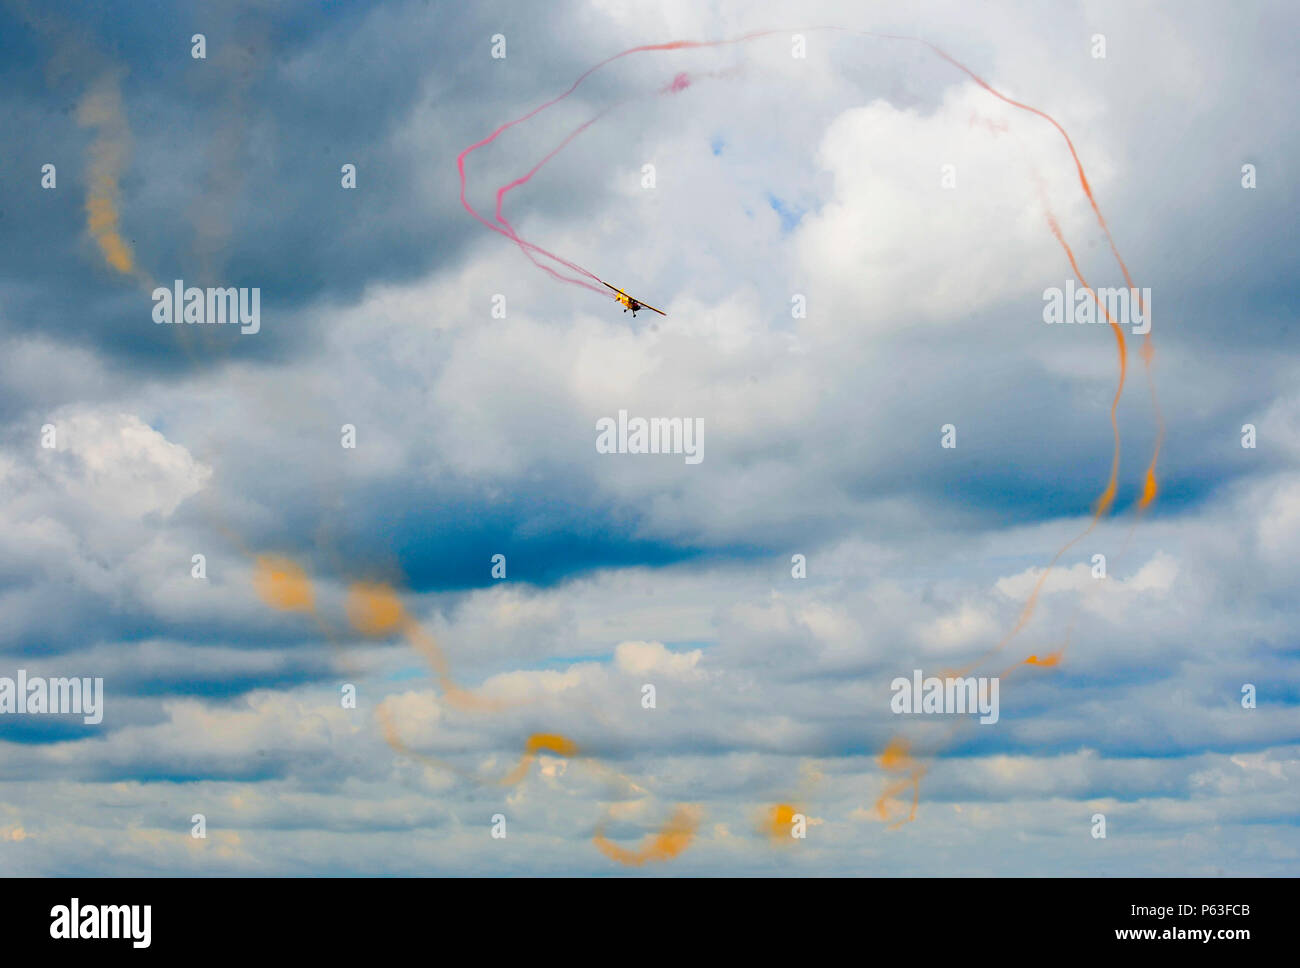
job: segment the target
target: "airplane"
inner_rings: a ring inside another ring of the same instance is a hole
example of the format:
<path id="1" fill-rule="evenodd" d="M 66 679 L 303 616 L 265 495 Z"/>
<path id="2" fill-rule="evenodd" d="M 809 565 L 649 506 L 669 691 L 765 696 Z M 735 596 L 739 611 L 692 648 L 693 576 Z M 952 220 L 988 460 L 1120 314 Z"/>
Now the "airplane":
<path id="1" fill-rule="evenodd" d="M 647 309 L 666 317 L 667 313 L 627 295 L 623 290 L 617 288 L 602 280 L 602 284 L 616 293 L 615 299 L 624 307 L 624 312 L 631 311 L 634 318 L 638 310 Z"/>

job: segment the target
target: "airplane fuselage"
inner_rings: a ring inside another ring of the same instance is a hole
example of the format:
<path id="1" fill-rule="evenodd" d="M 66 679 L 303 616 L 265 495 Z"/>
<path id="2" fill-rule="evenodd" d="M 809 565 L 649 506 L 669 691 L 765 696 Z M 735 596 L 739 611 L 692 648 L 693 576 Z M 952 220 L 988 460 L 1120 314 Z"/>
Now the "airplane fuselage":
<path id="1" fill-rule="evenodd" d="M 601 280 L 604 285 L 615 293 L 615 299 L 620 305 L 624 307 L 624 312 L 631 311 L 635 317 L 636 312 L 644 309 L 648 309 L 661 315 L 666 315 L 662 311 L 642 303 L 626 294 L 624 291 Z"/>

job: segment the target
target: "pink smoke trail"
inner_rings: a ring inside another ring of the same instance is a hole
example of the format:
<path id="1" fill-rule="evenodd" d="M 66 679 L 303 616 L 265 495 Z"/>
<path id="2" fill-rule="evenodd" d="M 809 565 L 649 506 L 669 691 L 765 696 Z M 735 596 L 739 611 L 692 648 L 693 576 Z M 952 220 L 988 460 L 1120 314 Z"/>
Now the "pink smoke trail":
<path id="1" fill-rule="evenodd" d="M 598 276 L 581 266 L 522 238 L 500 215 L 500 201 L 503 193 L 498 191 L 498 224 L 489 221 L 470 205 L 466 196 L 467 185 L 465 167 L 466 158 L 475 151 L 493 142 L 508 129 L 529 119 L 571 95 L 586 78 L 609 63 L 634 53 L 651 51 L 713 47 L 732 45 L 775 34 L 782 31 L 770 30 L 746 34 L 740 37 L 715 41 L 674 41 L 662 44 L 644 45 L 625 50 L 609 57 L 590 68 L 576 79 L 567 90 L 522 116 L 502 124 L 486 137 L 464 149 L 457 157 L 457 165 L 460 182 L 460 200 L 466 211 L 487 228 L 512 240 L 527 253 L 538 253 L 596 282 L 601 282 Z M 533 259 L 534 263 L 558 280 L 580 285 L 603 295 L 605 291 L 582 280 L 566 277 Z M 539 164 L 520 181 L 507 186 L 506 190 L 526 182 L 541 165 Z M 667 90 L 682 90 L 689 82 L 679 85 L 681 74 Z M 552 156 L 571 139 L 566 139 L 548 158 Z M 597 119 L 599 115 L 582 126 L 581 130 Z"/>
<path id="2" fill-rule="evenodd" d="M 548 272 L 554 277 L 589 289 L 602 295 L 606 294 L 604 289 L 600 289 L 583 280 L 561 275 L 539 261 L 531 250 L 533 246 L 524 244 L 511 224 L 505 219 L 502 210 L 505 195 L 517 187 L 526 183 L 549 161 L 582 132 L 620 105 L 616 105 L 606 109 L 588 120 L 575 129 L 558 145 L 525 174 L 497 189 L 495 217 L 497 222 L 504 227 L 508 236 L 520 243 L 521 249 L 534 265 Z M 597 278 L 590 273 L 585 273 L 593 278 Z"/>

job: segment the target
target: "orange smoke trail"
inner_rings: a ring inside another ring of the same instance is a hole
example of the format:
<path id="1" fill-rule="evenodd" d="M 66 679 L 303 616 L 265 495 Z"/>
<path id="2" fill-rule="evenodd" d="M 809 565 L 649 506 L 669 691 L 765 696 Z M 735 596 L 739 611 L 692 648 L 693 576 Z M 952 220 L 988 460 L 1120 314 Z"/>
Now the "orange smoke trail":
<path id="1" fill-rule="evenodd" d="M 529 736 L 525 747 L 525 751 L 519 763 L 513 770 L 498 781 L 503 786 L 515 785 L 526 776 L 537 756 L 539 750 L 546 750 L 567 758 L 577 755 L 578 749 L 574 742 L 559 734 L 550 734 L 536 733 Z"/>
<path id="2" fill-rule="evenodd" d="M 253 585 L 258 596 L 270 607 L 287 612 L 302 612 L 309 615 L 322 635 L 340 655 L 341 667 L 351 675 L 356 671 L 351 660 L 342 650 L 340 644 L 317 607 L 314 585 L 303 568 L 290 558 L 276 554 L 251 554 L 236 537 L 236 542 L 245 555 L 254 559 Z M 220 529 L 231 534 L 223 525 Z"/>
<path id="3" fill-rule="evenodd" d="M 1131 293 L 1139 293 L 1127 266 L 1122 257 L 1090 186 L 1081 161 L 1073 143 L 1063 126 L 1047 113 L 1031 106 L 1011 99 L 994 88 L 978 75 L 935 45 L 917 38 L 894 38 L 912 40 L 924 44 L 942 58 L 966 74 L 985 90 L 1006 103 L 1044 118 L 1054 126 L 1064 139 L 1074 161 L 1079 181 Z M 1144 336 L 1142 354 L 1157 426 L 1157 436 L 1151 459 L 1144 475 L 1143 492 L 1138 505 L 1138 512 L 1145 511 L 1158 495 L 1156 468 L 1165 432 L 1165 425 L 1156 390 L 1152 368 L 1154 344 L 1149 330 Z M 1143 305 L 1138 294 L 1139 308 Z"/>
<path id="4" fill-rule="evenodd" d="M 808 820 L 808 811 L 803 805 L 812 799 L 814 790 L 826 777 L 812 760 L 802 760 L 799 769 L 802 779 L 797 790 L 782 790 L 781 801 L 761 809 L 757 814 L 755 826 L 758 832 L 769 840 L 773 846 L 786 846 L 792 844 L 792 827 L 795 816 L 801 814 Z"/>
<path id="5" fill-rule="evenodd" d="M 451 772 L 477 783 L 490 783 L 502 786 L 514 786 L 527 775 L 540 750 L 546 750 L 568 758 L 578 756 L 578 747 L 573 741 L 559 734 L 534 733 L 528 739 L 520 763 L 511 771 L 499 779 L 488 781 L 479 776 L 460 769 L 448 762 L 413 749 L 402 740 L 394 720 L 385 703 L 380 703 L 376 709 L 376 717 L 379 721 L 385 742 L 395 751 L 433 767 Z"/>
<path id="6" fill-rule="evenodd" d="M 498 786 L 514 786 L 526 776 L 540 751 L 545 750 L 570 759 L 585 766 L 604 781 L 619 789 L 626 796 L 645 795 L 647 791 L 623 775 L 593 758 L 579 756 L 580 749 L 576 743 L 563 735 L 536 733 L 529 737 L 519 764 L 508 773 L 492 780 L 461 769 L 451 763 L 413 749 L 401 738 L 394 720 L 384 701 L 376 708 L 376 717 L 379 721 L 385 742 L 396 752 L 436 768 L 446 770 L 478 784 Z"/>
<path id="7" fill-rule="evenodd" d="M 403 634 L 408 642 L 432 667 L 447 702 L 461 708 L 484 711 L 505 708 L 507 703 L 481 698 L 457 685 L 451 676 L 450 667 L 435 638 L 423 629 L 417 621 L 409 615 L 395 590 L 386 583 L 359 581 L 349 585 L 345 609 L 353 629 L 368 637 L 378 638 L 397 632 Z"/>
<path id="8" fill-rule="evenodd" d="M 395 591 L 388 585 L 372 582 L 355 582 L 349 589 L 347 611 L 353 627 L 361 633 L 377 637 L 400 629 L 434 667 L 446 698 L 452 704 L 479 710 L 497 710 L 506 704 L 485 701 L 462 690 L 452 681 L 448 664 L 433 638 L 423 631 L 406 612 Z M 697 821 L 692 813 L 679 810 L 649 844 L 638 851 L 630 851 L 606 840 L 598 829 L 594 841 L 603 852 L 624 864 L 640 865 L 648 860 L 668 860 L 685 850 L 694 834 Z M 577 758 L 581 750 L 573 740 L 558 733 L 534 733 L 528 737 L 519 764 L 494 783 L 501 786 L 514 786 L 525 777 L 542 750 L 568 758 Z M 477 782 L 486 782 L 446 762 L 415 751 L 404 743 L 386 706 L 381 703 L 376 712 L 386 742 L 394 750 L 432 766 L 449 770 Z M 607 781 L 615 782 L 628 792 L 645 792 L 629 779 L 589 758 L 587 763 Z"/>
<path id="9" fill-rule="evenodd" d="M 1007 103 L 1045 118 L 1057 129 L 1065 140 L 1075 163 L 1079 181 L 1130 291 L 1134 293 L 1139 292 L 1124 261 L 1088 182 L 1083 166 L 1072 141 L 1062 125 L 1045 112 L 1009 98 L 994 88 L 968 68 L 934 45 L 920 40 L 941 57 L 965 73 L 988 92 Z M 1139 512 L 1144 511 L 1154 500 L 1158 492 L 1156 469 L 1165 431 L 1165 425 L 1159 404 L 1153 375 L 1151 370 L 1154 353 L 1154 343 L 1149 329 L 1144 336 L 1142 354 L 1157 424 L 1157 436 L 1151 459 L 1144 476 L 1143 492 L 1138 505 Z"/>
<path id="10" fill-rule="evenodd" d="M 698 829 L 700 818 L 698 810 L 681 804 L 658 832 L 646 838 L 641 847 L 635 850 L 625 848 L 612 842 L 605 837 L 603 824 L 596 829 L 593 838 L 594 845 L 608 857 L 626 866 L 641 866 L 648 862 L 663 862 L 680 855 L 691 843 Z"/>
<path id="11" fill-rule="evenodd" d="M 106 74 L 90 87 L 77 105 L 78 124 L 95 129 L 95 137 L 89 149 L 86 208 L 88 230 L 96 242 L 107 264 L 122 275 L 138 275 L 131 247 L 121 235 L 118 210 L 119 179 L 125 167 L 129 153 L 130 137 L 117 80 L 112 74 Z"/>
<path id="12" fill-rule="evenodd" d="M 1053 667 L 1058 665 L 1063 657 L 1065 649 L 1061 648 L 1041 658 L 1036 655 L 1031 655 L 1026 658 L 1023 664 L 1047 667 Z"/>
<path id="13" fill-rule="evenodd" d="M 283 556 L 265 554 L 256 556 L 253 583 L 258 595 L 270 606 L 282 611 L 299 611 L 313 613 L 315 607 L 313 587 L 305 572 L 297 563 Z"/>
<path id="14" fill-rule="evenodd" d="M 385 702 L 380 702 L 376 708 L 376 719 L 380 722 L 382 735 L 386 743 L 396 752 L 435 768 L 448 771 L 468 779 L 478 781 L 477 777 L 462 770 L 448 762 L 410 748 L 401 738 Z"/>
<path id="15" fill-rule="evenodd" d="M 1111 471 L 1106 489 L 1095 505 L 1093 518 L 1094 522 L 1106 513 L 1112 505 L 1116 491 L 1120 454 L 1120 439 L 1117 417 L 1117 408 L 1125 385 L 1127 370 L 1127 352 L 1122 329 L 1111 317 L 1105 303 L 1098 299 L 1081 272 L 1072 250 L 1066 241 L 1054 216 L 1048 211 L 1046 218 L 1053 234 L 1064 250 L 1070 265 L 1081 284 L 1102 312 L 1116 339 L 1119 364 L 1119 374 L 1116 391 L 1110 409 L 1110 417 L 1114 439 L 1114 447 Z"/>
<path id="16" fill-rule="evenodd" d="M 383 583 L 358 581 L 349 585 L 345 608 L 350 624 L 358 632 L 369 637 L 382 637 L 408 622 L 406 610 L 400 599 L 391 587 Z M 439 655 L 437 660 L 440 674 L 445 674 L 445 663 Z"/>
<path id="17" fill-rule="evenodd" d="M 1152 369 L 1153 365 L 1154 345 L 1151 339 L 1151 330 L 1145 334 L 1141 352 L 1157 426 L 1156 439 L 1151 459 L 1145 474 L 1143 492 L 1138 505 L 1138 513 L 1144 512 L 1156 498 L 1159 490 L 1157 480 L 1156 469 L 1165 434 L 1165 423 L 1159 403 Z"/>
<path id="18" fill-rule="evenodd" d="M 927 769 L 912 757 L 908 741 L 901 737 L 894 737 L 879 756 L 879 766 L 887 772 L 906 775 L 887 784 L 874 806 L 881 820 L 888 820 L 892 814 L 890 803 L 899 794 L 911 786 L 913 793 L 910 811 L 907 816 L 890 825 L 890 829 L 895 829 L 915 819 L 919 803 L 919 783 Z"/>
<path id="19" fill-rule="evenodd" d="M 1116 339 L 1119 371 L 1116 390 L 1109 411 L 1113 437 L 1112 461 L 1106 487 L 1094 504 L 1091 520 L 1086 528 L 1059 549 L 1039 576 L 1013 628 L 990 650 L 958 673 L 963 676 L 975 667 L 998 653 L 1020 633 L 1032 618 L 1041 591 L 1046 581 L 1065 552 L 1093 531 L 1100 519 L 1110 510 L 1116 495 L 1121 449 L 1117 410 L 1126 381 L 1127 367 L 1127 353 L 1122 330 L 1111 317 L 1105 303 L 1100 300 L 1081 272 L 1073 251 L 1066 240 L 1054 215 L 1048 210 L 1046 218 L 1053 235 L 1061 246 L 1073 271 L 1081 284 L 1105 317 Z M 1149 472 L 1154 487 L 1153 472 Z"/>
<path id="20" fill-rule="evenodd" d="M 511 704 L 505 702 L 485 700 L 462 689 L 452 680 L 448 663 L 433 637 L 424 631 L 407 612 L 395 590 L 387 584 L 376 582 L 355 582 L 349 587 L 346 609 L 352 628 L 367 636 L 378 637 L 400 631 L 434 669 L 447 702 L 451 705 L 478 711 L 497 711 Z M 568 758 L 578 758 L 579 746 L 568 737 L 555 733 L 534 733 L 529 736 L 519 763 L 508 773 L 492 783 L 501 786 L 514 786 L 525 777 L 542 750 Z M 480 783 L 489 782 L 436 758 L 415 751 L 401 739 L 394 720 L 382 702 L 376 711 L 386 743 L 397 752 Z M 627 777 L 590 758 L 583 758 L 584 762 L 606 781 L 632 793 L 645 793 Z M 684 849 L 690 837 L 684 842 L 660 859 L 667 859 Z M 672 831 L 668 831 L 668 844 L 676 844 Z"/>
<path id="21" fill-rule="evenodd" d="M 796 805 L 781 803 L 771 806 L 766 812 L 761 827 L 762 831 L 774 845 L 784 845 L 791 842 L 791 832 L 795 815 L 802 812 Z"/>
<path id="22" fill-rule="evenodd" d="M 1096 526 L 1099 516 L 1095 514 L 1093 519 L 1087 527 L 1058 550 L 1037 579 L 1015 625 L 994 647 L 977 659 L 951 674 L 962 676 L 967 674 L 973 669 L 998 653 L 1010 643 L 1025 627 L 1032 617 L 1039 596 L 1046 581 L 1065 552 L 1089 534 Z"/>

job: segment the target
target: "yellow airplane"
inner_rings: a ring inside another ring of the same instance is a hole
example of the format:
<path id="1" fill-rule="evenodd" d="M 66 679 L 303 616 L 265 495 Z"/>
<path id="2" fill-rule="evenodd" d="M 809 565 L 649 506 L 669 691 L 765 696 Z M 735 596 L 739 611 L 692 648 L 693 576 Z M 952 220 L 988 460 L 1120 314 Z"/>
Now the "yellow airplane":
<path id="1" fill-rule="evenodd" d="M 603 284 L 616 293 L 615 297 L 616 301 L 624 307 L 624 312 L 631 311 L 634 318 L 637 311 L 643 309 L 648 309 L 661 315 L 667 317 L 666 313 L 656 308 L 627 295 L 623 290 L 617 288 L 601 280 Z"/>

